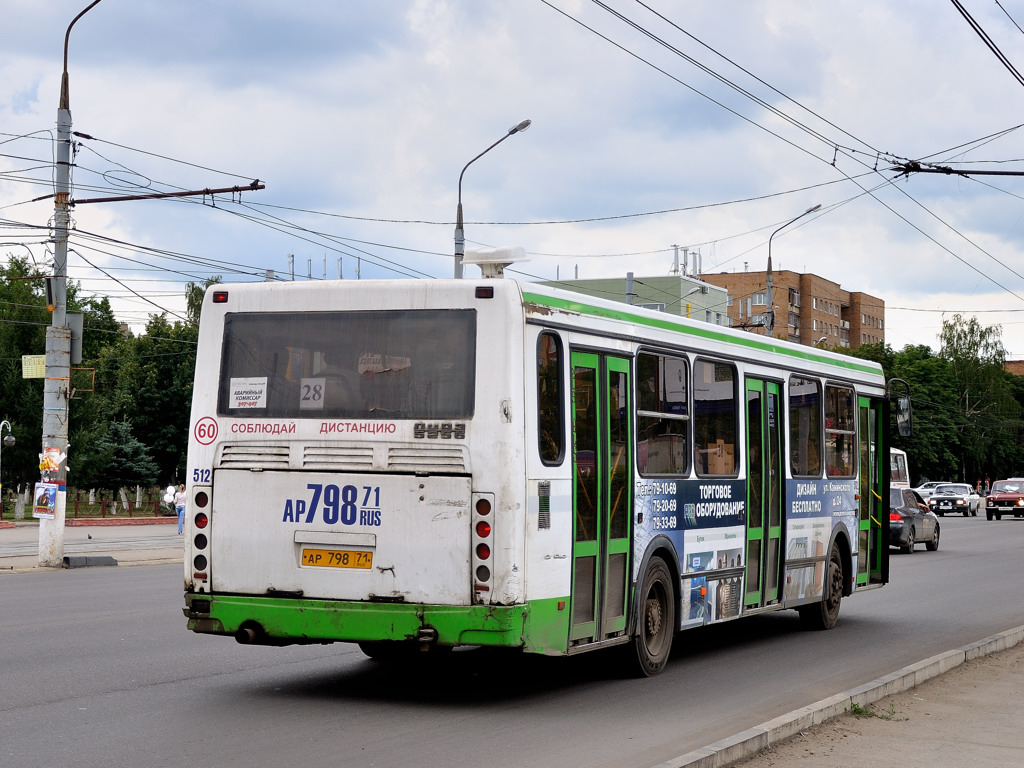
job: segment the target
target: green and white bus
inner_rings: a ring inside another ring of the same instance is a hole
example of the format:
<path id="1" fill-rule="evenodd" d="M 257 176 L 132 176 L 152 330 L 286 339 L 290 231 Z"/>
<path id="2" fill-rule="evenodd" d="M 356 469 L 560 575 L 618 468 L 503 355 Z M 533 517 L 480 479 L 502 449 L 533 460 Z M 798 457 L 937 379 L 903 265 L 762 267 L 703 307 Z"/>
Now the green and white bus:
<path id="1" fill-rule="evenodd" d="M 841 598 L 888 581 L 887 455 L 888 396 L 881 368 L 872 362 L 513 279 L 235 284 L 209 290 L 202 310 L 188 456 L 185 611 L 190 629 L 256 644 L 355 642 L 371 657 L 461 646 L 495 646 L 558 656 L 629 644 L 644 675 L 662 671 L 678 631 L 767 611 L 796 609 L 809 626 L 828 629 L 837 622 Z"/>

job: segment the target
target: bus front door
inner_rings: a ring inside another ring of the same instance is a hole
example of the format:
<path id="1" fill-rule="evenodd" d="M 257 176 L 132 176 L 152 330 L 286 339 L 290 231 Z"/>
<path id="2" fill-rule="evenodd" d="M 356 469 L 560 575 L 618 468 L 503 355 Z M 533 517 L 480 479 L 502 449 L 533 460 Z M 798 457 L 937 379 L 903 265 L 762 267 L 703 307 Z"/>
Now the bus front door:
<path id="1" fill-rule="evenodd" d="M 755 608 L 778 602 L 779 598 L 781 544 L 783 531 L 782 466 L 780 412 L 780 386 L 777 382 L 748 378 L 746 384 L 747 482 L 747 531 L 746 584 L 744 594 L 744 607 Z"/>
<path id="2" fill-rule="evenodd" d="M 573 377 L 572 402 L 572 448 L 574 531 L 570 646 L 605 640 L 625 633 L 629 575 L 632 481 L 631 391 L 628 359 L 603 354 L 574 351 L 572 355 Z"/>

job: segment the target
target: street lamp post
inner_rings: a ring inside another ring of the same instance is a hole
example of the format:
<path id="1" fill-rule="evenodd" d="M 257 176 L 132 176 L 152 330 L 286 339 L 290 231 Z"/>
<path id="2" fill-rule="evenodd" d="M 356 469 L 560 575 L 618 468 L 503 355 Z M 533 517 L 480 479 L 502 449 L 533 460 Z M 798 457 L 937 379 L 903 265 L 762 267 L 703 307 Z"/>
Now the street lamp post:
<path id="1" fill-rule="evenodd" d="M 0 435 L 2 435 L 5 427 L 8 433 L 0 442 L 5 447 L 12 447 L 15 443 L 15 441 L 9 421 L 4 420 L 0 422 Z M 2 473 L 2 461 L 0 461 L 0 520 L 2 520 L 3 512 Z M 2 459 L 2 449 L 0 449 L 0 459 Z"/>
<path id="2" fill-rule="evenodd" d="M 788 221 L 778 228 L 770 235 L 768 243 L 768 255 L 766 281 L 766 300 L 768 308 L 765 317 L 766 336 L 771 336 L 774 327 L 775 313 L 773 301 L 772 272 L 771 245 L 774 236 L 787 227 L 803 217 L 820 209 L 822 204 L 818 203 L 794 218 Z"/>
<path id="3" fill-rule="evenodd" d="M 701 286 L 696 286 L 687 291 L 683 298 L 686 298 L 695 293 L 701 290 Z M 686 317 L 689 318 L 691 317 L 691 305 L 688 300 L 685 307 L 686 313 Z"/>
<path id="4" fill-rule="evenodd" d="M 57 138 L 55 172 L 54 251 L 53 276 L 51 280 L 53 311 L 51 325 L 46 328 L 46 374 L 43 397 L 42 447 L 44 455 L 61 456 L 57 470 L 44 475 L 44 479 L 56 482 L 57 486 L 53 519 L 40 519 L 39 534 L 39 566 L 59 567 L 63 563 L 68 437 L 68 401 L 70 396 L 71 330 L 67 323 L 66 300 L 67 262 L 72 187 L 71 175 L 72 121 L 70 106 L 68 64 L 68 50 L 71 31 L 76 22 L 101 1 L 94 0 L 70 22 L 65 35 L 60 98 L 57 116 Z"/>
<path id="5" fill-rule="evenodd" d="M 454 238 L 455 252 L 454 277 L 461 280 L 463 276 L 463 259 L 465 252 L 465 243 L 463 221 L 463 212 L 461 198 L 461 188 L 463 175 L 468 167 L 474 162 L 510 136 L 527 130 L 533 121 L 526 119 L 509 129 L 507 133 L 467 163 L 460 174 L 458 184 L 458 196 L 457 219 Z"/>

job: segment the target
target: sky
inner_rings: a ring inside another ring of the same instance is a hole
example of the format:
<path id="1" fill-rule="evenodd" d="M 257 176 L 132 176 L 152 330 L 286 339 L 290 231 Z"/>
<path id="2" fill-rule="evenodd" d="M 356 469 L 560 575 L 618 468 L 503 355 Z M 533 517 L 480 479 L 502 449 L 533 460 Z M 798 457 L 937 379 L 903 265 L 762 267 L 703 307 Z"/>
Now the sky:
<path id="1" fill-rule="evenodd" d="M 818 203 L 822 206 L 772 239 L 773 268 L 812 273 L 884 300 L 887 344 L 938 346 L 942 322 L 957 313 L 1000 328 L 1008 359 L 1024 359 L 1024 177 L 899 173 L 909 160 L 964 171 L 1024 171 L 1024 78 L 1011 69 L 1024 64 L 1024 0 L 958 0 L 1003 60 L 999 59 L 951 0 L 860 0 L 854 3 L 735 0 L 306 0 L 296 4 L 264 0 L 101 0 L 71 30 L 67 67 L 75 142 L 73 199 L 244 186 L 257 179 L 267 188 L 242 194 L 75 205 L 68 271 L 84 295 L 109 296 L 119 318 L 140 329 L 150 314 L 184 315 L 184 286 L 218 276 L 225 280 L 301 279 L 450 278 L 460 173 L 467 248 L 521 246 L 529 257 L 509 273 L 525 280 L 668 275 L 675 245 L 699 252 L 703 273 L 765 269 L 771 232 Z M 0 0 L 5 42 L 0 52 L 0 263 L 18 256 L 50 269 L 54 141 L 65 31 L 89 0 Z M 528 118 L 529 130 L 509 136 L 507 130 Z"/>

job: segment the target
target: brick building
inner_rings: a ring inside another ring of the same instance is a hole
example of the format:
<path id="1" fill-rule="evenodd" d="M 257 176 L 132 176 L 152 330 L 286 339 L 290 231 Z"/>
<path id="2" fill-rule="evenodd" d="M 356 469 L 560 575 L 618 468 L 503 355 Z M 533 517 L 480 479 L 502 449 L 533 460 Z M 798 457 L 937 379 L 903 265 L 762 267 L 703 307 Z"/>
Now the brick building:
<path id="1" fill-rule="evenodd" d="M 884 301 L 867 293 L 846 291 L 837 283 L 815 275 L 782 270 L 773 272 L 773 302 L 775 309 L 774 336 L 810 346 L 857 348 L 863 344 L 884 342 Z M 733 326 L 764 334 L 764 320 L 768 310 L 766 272 L 729 272 L 700 275 L 703 281 L 727 289 L 729 296 L 727 312 Z"/>

